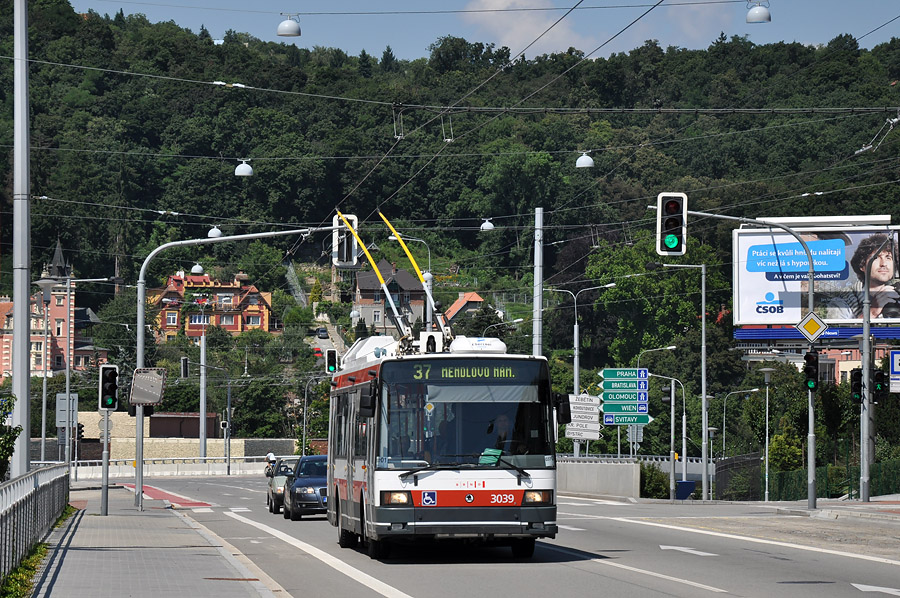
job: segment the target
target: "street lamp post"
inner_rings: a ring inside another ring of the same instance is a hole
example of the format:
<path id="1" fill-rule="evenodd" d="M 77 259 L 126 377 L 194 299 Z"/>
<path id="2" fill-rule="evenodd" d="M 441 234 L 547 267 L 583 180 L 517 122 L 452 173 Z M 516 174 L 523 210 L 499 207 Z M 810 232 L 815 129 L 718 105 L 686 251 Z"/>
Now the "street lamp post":
<path id="1" fill-rule="evenodd" d="M 722 457 L 725 458 L 725 428 L 726 416 L 727 398 L 732 395 L 736 394 L 758 392 L 760 388 L 754 388 L 743 390 L 733 391 L 726 394 L 723 401 L 723 409 L 722 432 Z"/>
<path id="2" fill-rule="evenodd" d="M 777 371 L 773 368 L 762 368 L 758 371 L 763 372 L 766 389 L 765 431 L 765 488 L 764 501 L 769 502 L 769 388 L 772 372 Z"/>
<path id="3" fill-rule="evenodd" d="M 583 289 L 575 292 L 565 289 L 547 289 L 556 292 L 564 292 L 569 294 L 573 297 L 574 309 L 573 338 L 573 348 L 574 352 L 573 361 L 574 376 L 573 383 L 575 396 L 580 394 L 580 372 L 579 349 L 580 344 L 577 305 L 577 297 L 583 292 L 599 289 L 606 289 L 615 287 L 617 283 L 613 282 L 605 285 L 600 285 Z M 578 458 L 580 450 L 580 441 L 574 441 L 574 454 Z"/>
<path id="4" fill-rule="evenodd" d="M 332 231 L 336 227 L 320 227 L 314 228 L 282 230 L 238 235 L 223 236 L 218 228 L 210 229 L 208 237 L 169 242 L 161 245 L 149 253 L 142 264 L 137 282 L 137 300 L 136 323 L 137 327 L 136 368 L 144 368 L 144 343 L 145 339 L 144 328 L 146 301 L 146 276 L 150 261 L 163 250 L 175 247 L 189 246 L 281 236 L 298 235 L 305 236 L 315 232 L 323 232 Z M 135 506 L 142 511 L 143 479 L 143 405 L 136 405 L 136 421 L 135 458 L 136 462 L 135 477 Z"/>
<path id="5" fill-rule="evenodd" d="M 42 295 L 44 333 L 42 347 L 42 365 L 43 373 L 42 396 L 41 429 L 41 439 L 40 460 L 45 462 L 46 426 L 47 388 L 48 363 L 49 359 L 48 343 L 49 339 L 49 324 L 48 311 L 51 300 L 51 288 L 56 285 L 58 281 L 47 278 L 43 278 L 33 283 L 41 289 Z M 70 441 L 69 434 L 67 430 L 66 440 Z"/>
<path id="6" fill-rule="evenodd" d="M 515 324 L 523 322 L 523 318 L 517 318 L 509 322 L 501 322 L 489 325 L 484 330 L 481 337 L 485 337 L 488 329 L 499 326 L 510 324 Z"/>
<path id="7" fill-rule="evenodd" d="M 669 346 L 644 350 L 640 351 L 637 358 L 637 369 L 640 369 L 640 362 L 641 356 L 645 353 L 650 352 L 661 351 L 674 350 L 678 347 L 674 345 Z M 621 426 L 617 426 L 617 443 L 618 457 L 621 458 L 620 437 L 620 432 Z"/>
<path id="8" fill-rule="evenodd" d="M 433 276 L 431 270 L 431 253 L 429 245 L 422 239 L 408 236 L 404 236 L 402 241 L 414 241 L 422 243 L 426 248 L 428 252 L 428 270 L 422 275 L 426 285 L 428 294 L 432 296 L 433 286 Z M 426 306 L 425 331 L 432 331 L 432 324 L 433 316 L 431 303 L 427 298 L 425 302 Z M 387 238 L 392 241 L 397 241 L 398 239 L 396 235 L 391 235 Z"/>
<path id="9" fill-rule="evenodd" d="M 674 504 L 675 496 L 675 450 L 674 446 L 675 430 L 675 390 L 674 381 L 681 385 L 683 404 L 685 396 L 684 387 L 680 380 L 671 377 L 654 374 L 647 372 L 649 376 L 670 380 L 670 384 L 669 389 L 670 395 L 669 399 L 670 403 L 670 473 L 669 477 L 670 481 L 670 499 Z M 683 446 L 682 459 L 683 464 L 686 464 L 686 447 Z M 686 481 L 686 465 L 683 465 L 682 472 L 682 481 Z M 686 441 L 683 433 L 683 445 Z M 684 429 L 684 415 L 683 417 L 683 431 Z"/>

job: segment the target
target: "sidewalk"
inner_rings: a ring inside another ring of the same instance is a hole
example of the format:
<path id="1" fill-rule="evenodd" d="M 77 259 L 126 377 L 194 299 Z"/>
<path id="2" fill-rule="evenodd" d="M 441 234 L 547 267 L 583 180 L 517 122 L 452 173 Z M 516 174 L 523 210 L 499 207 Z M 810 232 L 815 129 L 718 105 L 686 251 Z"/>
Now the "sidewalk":
<path id="1" fill-rule="evenodd" d="M 273 598 L 274 594 L 261 582 L 259 574 L 233 556 L 231 547 L 170 507 L 165 501 L 144 498 L 142 513 L 134 505 L 134 493 L 120 486 L 110 486 L 108 493 L 108 516 L 100 516 L 101 488 L 95 481 L 74 483 L 70 492 L 70 503 L 79 509 L 62 527 L 52 531 L 47 540 L 49 546 L 48 555 L 35 580 L 34 597 L 95 598 L 99 596 L 171 598 L 189 596 L 215 596 L 219 598 Z"/>
<path id="2" fill-rule="evenodd" d="M 866 502 L 817 498 L 815 511 L 808 511 L 805 502 L 795 503 L 777 503 L 779 507 L 778 511 L 793 514 L 807 515 L 811 517 L 830 519 L 846 518 L 853 517 L 896 521 L 900 523 L 900 495 L 888 495 L 884 496 L 872 497 L 870 501 Z"/>

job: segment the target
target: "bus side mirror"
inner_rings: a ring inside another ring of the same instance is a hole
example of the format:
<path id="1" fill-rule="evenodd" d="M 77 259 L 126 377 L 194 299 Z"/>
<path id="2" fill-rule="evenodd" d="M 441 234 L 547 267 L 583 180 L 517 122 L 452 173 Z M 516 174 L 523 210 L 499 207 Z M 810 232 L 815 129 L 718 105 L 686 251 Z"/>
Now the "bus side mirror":
<path id="1" fill-rule="evenodd" d="M 360 417 L 373 417 L 375 412 L 376 386 L 374 382 L 364 387 L 360 390 L 359 407 L 358 413 Z"/>
<path id="2" fill-rule="evenodd" d="M 568 424 L 572 421 L 570 404 L 568 394 L 555 393 L 555 400 L 557 412 L 557 422 L 560 424 Z"/>

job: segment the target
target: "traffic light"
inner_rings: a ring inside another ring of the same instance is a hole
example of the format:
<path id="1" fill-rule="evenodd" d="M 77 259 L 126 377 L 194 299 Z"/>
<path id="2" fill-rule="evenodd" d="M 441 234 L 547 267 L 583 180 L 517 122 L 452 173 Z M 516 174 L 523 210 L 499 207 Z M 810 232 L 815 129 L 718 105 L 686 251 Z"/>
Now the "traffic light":
<path id="1" fill-rule="evenodd" d="M 118 383 L 119 369 L 117 365 L 104 364 L 100 366 L 99 379 L 99 409 L 114 411 L 118 408 Z"/>
<path id="2" fill-rule="evenodd" d="M 860 368 L 851 369 L 851 396 L 854 401 L 861 403 L 863 399 L 862 388 L 862 371 Z"/>
<path id="3" fill-rule="evenodd" d="M 188 357 L 182 355 L 180 363 L 180 377 L 185 378 L 189 377 L 189 362 Z"/>
<path id="4" fill-rule="evenodd" d="M 818 387 L 818 373 L 819 369 L 818 365 L 819 355 L 816 350 L 809 350 L 804 357 L 805 362 L 804 373 L 806 378 L 805 383 L 808 390 L 815 392 Z"/>
<path id="5" fill-rule="evenodd" d="M 332 349 L 328 349 L 326 352 L 326 372 L 333 375 L 337 370 L 337 354 L 336 350 Z"/>
<path id="6" fill-rule="evenodd" d="M 885 371 L 880 369 L 875 369 L 873 375 L 873 392 L 874 398 L 880 399 L 885 397 L 888 393 L 888 388 L 886 380 Z"/>
<path id="7" fill-rule="evenodd" d="M 680 256 L 685 254 L 686 246 L 687 196 L 683 193 L 660 193 L 657 199 L 657 243 L 656 250 L 659 255 L 668 256 Z"/>
<path id="8" fill-rule="evenodd" d="M 84 424 L 82 423 L 78 423 L 77 426 L 77 437 L 78 441 L 82 441 L 84 438 Z"/>

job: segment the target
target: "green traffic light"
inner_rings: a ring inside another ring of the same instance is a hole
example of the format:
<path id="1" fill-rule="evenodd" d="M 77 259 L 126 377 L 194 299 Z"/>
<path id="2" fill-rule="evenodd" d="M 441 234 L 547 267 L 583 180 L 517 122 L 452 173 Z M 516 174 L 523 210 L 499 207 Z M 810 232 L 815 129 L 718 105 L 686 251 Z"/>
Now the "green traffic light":
<path id="1" fill-rule="evenodd" d="M 678 246 L 679 242 L 678 237 L 673 234 L 669 234 L 665 236 L 664 241 L 665 246 L 669 248 L 669 249 L 673 249 Z"/>
<path id="2" fill-rule="evenodd" d="M 815 381 L 811 380 L 807 380 L 807 385 L 809 389 L 814 389 L 816 388 L 816 384 Z"/>

